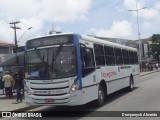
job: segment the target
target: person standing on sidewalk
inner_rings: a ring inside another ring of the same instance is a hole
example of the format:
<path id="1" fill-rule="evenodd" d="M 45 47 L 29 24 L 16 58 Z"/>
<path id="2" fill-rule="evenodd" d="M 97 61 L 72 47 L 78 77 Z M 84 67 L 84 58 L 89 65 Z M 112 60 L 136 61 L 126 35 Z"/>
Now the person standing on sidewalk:
<path id="1" fill-rule="evenodd" d="M 6 71 L 4 76 L 3 77 L 2 81 L 4 82 L 5 91 L 6 97 L 7 98 L 12 98 L 13 97 L 12 88 L 13 79 L 11 75 L 9 75 L 9 71 Z"/>
<path id="2" fill-rule="evenodd" d="M 15 86 L 17 94 L 16 100 L 16 104 L 22 102 L 22 96 L 21 91 L 23 87 L 23 75 L 21 71 L 20 71 L 18 72 L 17 72 L 14 74 Z"/>
<path id="3" fill-rule="evenodd" d="M 155 64 L 156 70 L 158 70 L 158 65 L 159 67 L 158 63 Z"/>

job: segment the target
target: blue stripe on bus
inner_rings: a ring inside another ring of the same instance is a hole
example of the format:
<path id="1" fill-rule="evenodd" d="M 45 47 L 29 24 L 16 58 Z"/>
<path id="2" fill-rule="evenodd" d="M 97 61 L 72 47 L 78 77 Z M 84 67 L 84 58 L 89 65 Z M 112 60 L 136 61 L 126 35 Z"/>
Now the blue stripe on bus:
<path id="1" fill-rule="evenodd" d="M 27 46 L 28 40 L 25 44 L 25 51 L 27 51 L 27 47 L 29 46 Z"/>
<path id="2" fill-rule="evenodd" d="M 80 84 L 79 86 L 79 90 L 83 89 L 82 88 L 82 84 L 81 75 L 81 69 L 80 58 L 81 60 L 80 55 L 80 46 L 79 41 L 80 35 L 76 34 L 74 34 L 74 45 L 76 46 L 77 50 L 77 78 L 75 79 L 75 83 L 78 79 Z"/>

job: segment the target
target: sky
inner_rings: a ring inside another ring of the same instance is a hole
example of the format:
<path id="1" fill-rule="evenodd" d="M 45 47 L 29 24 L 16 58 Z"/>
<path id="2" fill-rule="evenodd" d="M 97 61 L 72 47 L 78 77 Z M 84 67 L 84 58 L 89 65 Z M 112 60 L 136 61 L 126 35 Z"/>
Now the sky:
<path id="1" fill-rule="evenodd" d="M 0 40 L 8 42 L 14 43 L 14 30 L 10 26 L 10 22 L 20 21 L 20 23 L 16 26 L 22 28 L 17 30 L 17 35 L 18 45 L 23 45 L 28 40 L 35 37 L 47 35 L 49 30 L 54 29 L 63 32 L 72 32 L 80 34 L 89 35 L 93 35 L 101 37 L 119 38 L 133 40 L 137 40 L 138 38 L 137 15 L 137 11 L 127 11 L 130 10 L 142 9 L 138 11 L 139 31 L 141 39 L 150 37 L 154 34 L 160 33 L 160 0 L 0 0 Z M 30 26 L 33 29 L 27 30 Z M 144 9 L 140 8 L 147 7 Z M 135 7 L 137 3 L 137 8 Z"/>

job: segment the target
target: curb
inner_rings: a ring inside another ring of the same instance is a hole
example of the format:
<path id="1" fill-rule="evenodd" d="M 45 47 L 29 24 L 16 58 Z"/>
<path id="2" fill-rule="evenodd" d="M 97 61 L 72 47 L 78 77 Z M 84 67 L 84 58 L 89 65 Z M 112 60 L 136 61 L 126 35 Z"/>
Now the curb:
<path id="1" fill-rule="evenodd" d="M 34 109 L 42 106 L 29 106 L 27 107 L 21 108 L 9 111 L 12 112 L 22 112 L 32 109 Z"/>
<path id="2" fill-rule="evenodd" d="M 160 72 L 160 70 L 156 70 L 156 71 L 149 72 L 145 74 L 139 76 L 144 76 L 150 74 L 158 72 Z"/>

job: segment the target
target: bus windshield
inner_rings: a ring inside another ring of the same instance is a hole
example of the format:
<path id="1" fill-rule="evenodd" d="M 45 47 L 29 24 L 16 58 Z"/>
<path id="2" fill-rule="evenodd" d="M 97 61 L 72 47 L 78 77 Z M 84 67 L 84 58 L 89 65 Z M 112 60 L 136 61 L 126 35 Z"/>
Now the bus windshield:
<path id="1" fill-rule="evenodd" d="M 71 77 L 75 76 L 77 71 L 76 62 L 76 48 L 73 46 L 65 46 L 61 45 L 57 47 L 38 49 L 36 47 L 36 49 L 29 51 L 28 50 L 25 54 L 25 78 L 32 79 L 58 79 L 62 78 Z"/>

